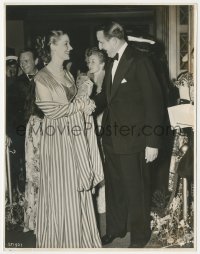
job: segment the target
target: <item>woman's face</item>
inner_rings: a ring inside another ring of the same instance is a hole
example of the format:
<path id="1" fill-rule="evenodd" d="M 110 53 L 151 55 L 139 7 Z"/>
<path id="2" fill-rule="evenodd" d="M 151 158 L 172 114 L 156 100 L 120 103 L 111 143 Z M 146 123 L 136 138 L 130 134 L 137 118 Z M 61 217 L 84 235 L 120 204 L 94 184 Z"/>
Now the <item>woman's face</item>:
<path id="1" fill-rule="evenodd" d="M 96 54 L 89 56 L 88 59 L 87 63 L 89 70 L 89 72 L 93 74 L 94 73 L 95 73 L 103 69 L 104 65 L 104 63 L 101 63 L 100 59 L 99 59 L 98 55 L 94 55 Z"/>
<path id="2" fill-rule="evenodd" d="M 71 47 L 69 38 L 67 34 L 65 34 L 61 36 L 60 37 L 56 43 L 57 44 L 54 44 L 52 49 L 54 49 L 54 53 L 60 58 L 64 61 L 65 60 L 67 60 L 71 57 L 69 56 L 71 49 L 72 51 L 72 47 Z"/>

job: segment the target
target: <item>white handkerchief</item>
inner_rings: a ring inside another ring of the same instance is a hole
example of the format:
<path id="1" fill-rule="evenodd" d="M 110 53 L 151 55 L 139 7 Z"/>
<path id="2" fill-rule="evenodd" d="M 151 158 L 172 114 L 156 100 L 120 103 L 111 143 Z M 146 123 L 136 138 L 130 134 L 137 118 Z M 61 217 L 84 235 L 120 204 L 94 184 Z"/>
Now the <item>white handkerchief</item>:
<path id="1" fill-rule="evenodd" d="M 122 84 L 127 82 L 126 78 L 125 80 L 124 78 L 121 83 L 122 83 Z"/>

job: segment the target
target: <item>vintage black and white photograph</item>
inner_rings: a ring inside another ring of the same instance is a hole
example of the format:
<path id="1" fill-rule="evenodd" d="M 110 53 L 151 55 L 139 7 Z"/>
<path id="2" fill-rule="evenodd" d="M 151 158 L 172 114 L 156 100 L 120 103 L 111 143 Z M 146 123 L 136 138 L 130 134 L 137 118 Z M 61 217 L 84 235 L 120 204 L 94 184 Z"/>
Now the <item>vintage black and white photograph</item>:
<path id="1" fill-rule="evenodd" d="M 55 2 L 51 4 L 5 4 L 5 126 L 5 190 L 3 194 L 4 204 L 4 239 L 3 246 L 4 250 L 10 250 L 73 249 L 90 249 L 131 250 L 188 250 L 195 251 L 197 247 L 196 187 L 196 106 L 197 4 L 182 3 L 176 4 L 115 4 L 97 5 L 87 4 L 59 4 Z"/>

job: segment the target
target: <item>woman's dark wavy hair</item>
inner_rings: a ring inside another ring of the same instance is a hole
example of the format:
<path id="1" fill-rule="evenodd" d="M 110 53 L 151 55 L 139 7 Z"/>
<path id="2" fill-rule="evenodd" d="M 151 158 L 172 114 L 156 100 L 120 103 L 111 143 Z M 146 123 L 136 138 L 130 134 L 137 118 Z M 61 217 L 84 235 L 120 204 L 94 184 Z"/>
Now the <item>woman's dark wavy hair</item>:
<path id="1" fill-rule="evenodd" d="M 59 40 L 62 35 L 67 34 L 61 30 L 52 30 L 49 35 L 45 36 L 38 36 L 36 39 L 35 45 L 35 49 L 37 53 L 39 59 L 42 60 L 44 65 L 48 64 L 50 62 L 51 58 L 51 50 L 50 48 L 51 44 L 56 44 L 58 40 Z"/>
<path id="2" fill-rule="evenodd" d="M 50 45 L 52 44 L 56 44 L 62 35 L 67 34 L 62 31 L 58 30 L 59 31 L 51 31 L 49 35 L 47 36 L 39 36 L 36 38 L 35 45 L 35 52 L 37 59 L 38 57 L 39 65 L 37 66 L 39 70 L 49 63 L 51 59 L 51 54 Z M 39 109 L 35 102 L 36 97 L 35 96 L 35 83 L 33 80 L 32 83 L 29 89 L 28 95 L 26 99 L 24 108 L 25 110 L 25 115 L 26 121 L 28 121 L 31 115 L 36 115 L 41 118 L 45 117 L 44 116 L 44 113 Z"/>

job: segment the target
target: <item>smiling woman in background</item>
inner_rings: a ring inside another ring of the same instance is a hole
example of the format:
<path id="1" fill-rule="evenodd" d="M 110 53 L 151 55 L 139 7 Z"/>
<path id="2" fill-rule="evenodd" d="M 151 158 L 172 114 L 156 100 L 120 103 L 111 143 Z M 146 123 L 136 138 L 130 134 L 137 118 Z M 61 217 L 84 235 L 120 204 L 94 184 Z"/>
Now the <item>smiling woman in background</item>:
<path id="1" fill-rule="evenodd" d="M 36 90 L 36 103 L 44 114 L 44 119 L 42 122 L 42 131 L 40 153 L 40 181 L 36 233 L 37 248 L 94 248 L 101 247 L 101 243 L 96 223 L 92 199 L 91 189 L 103 179 L 103 171 L 92 120 L 91 114 L 94 109 L 94 105 L 88 96 L 80 95 L 77 91 L 73 77 L 68 71 L 63 70 L 63 61 L 69 59 L 69 54 L 72 49 L 68 35 L 60 31 L 52 31 L 47 42 L 46 47 L 51 57 L 50 62 L 35 76 Z M 90 126 L 85 134 L 85 120 L 90 116 Z M 88 86 L 92 82 L 88 79 L 82 85 Z"/>
<path id="2" fill-rule="evenodd" d="M 97 94 L 101 92 L 103 80 L 105 75 L 105 71 L 104 69 L 106 58 L 105 53 L 101 50 L 95 47 L 87 49 L 87 64 L 89 71 L 89 75 L 93 76 L 94 83 L 94 87 L 96 87 L 95 91 Z"/>

